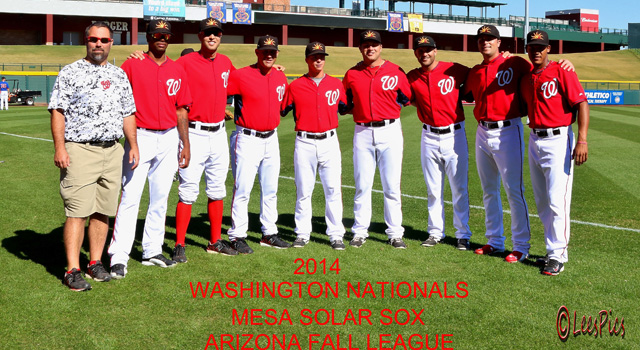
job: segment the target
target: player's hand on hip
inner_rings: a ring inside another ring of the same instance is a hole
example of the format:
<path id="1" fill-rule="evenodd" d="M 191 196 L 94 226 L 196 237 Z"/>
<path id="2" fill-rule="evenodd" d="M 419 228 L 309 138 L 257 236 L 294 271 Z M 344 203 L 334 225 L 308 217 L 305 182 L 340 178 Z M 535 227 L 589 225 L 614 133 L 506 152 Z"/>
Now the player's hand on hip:
<path id="1" fill-rule="evenodd" d="M 140 50 L 136 50 L 127 57 L 127 59 L 137 59 L 142 60 L 145 58 L 144 53 L 144 52 Z"/>
<path id="2" fill-rule="evenodd" d="M 59 149 L 61 150 L 56 150 L 54 156 L 54 162 L 57 167 L 61 169 L 67 168 L 70 164 L 70 159 L 66 149 Z"/>
<path id="3" fill-rule="evenodd" d="M 588 148 L 587 144 L 583 144 L 579 143 L 580 144 L 577 144 L 574 150 L 572 157 L 572 159 L 574 159 L 576 165 L 578 166 L 586 162 L 588 157 Z"/>
<path id="4" fill-rule="evenodd" d="M 179 159 L 179 167 L 182 168 L 187 168 L 190 162 L 190 147 L 191 146 L 187 145 L 183 147 L 181 151 L 180 150 Z"/>
<path id="5" fill-rule="evenodd" d="M 131 164 L 131 168 L 132 170 L 136 168 L 138 166 L 140 157 L 139 154 L 139 150 L 137 146 L 131 146 L 131 148 L 129 152 L 129 164 Z"/>

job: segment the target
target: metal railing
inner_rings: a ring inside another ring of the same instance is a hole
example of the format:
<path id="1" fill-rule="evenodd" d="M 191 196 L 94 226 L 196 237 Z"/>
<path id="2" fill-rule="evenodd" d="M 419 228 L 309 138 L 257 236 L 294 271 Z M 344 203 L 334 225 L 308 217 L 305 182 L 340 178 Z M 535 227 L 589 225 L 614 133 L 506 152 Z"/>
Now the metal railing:
<path id="1" fill-rule="evenodd" d="M 54 71 L 58 72 L 67 64 L 57 64 L 23 63 L 0 63 L 0 71 L 46 71 L 50 72 Z"/>

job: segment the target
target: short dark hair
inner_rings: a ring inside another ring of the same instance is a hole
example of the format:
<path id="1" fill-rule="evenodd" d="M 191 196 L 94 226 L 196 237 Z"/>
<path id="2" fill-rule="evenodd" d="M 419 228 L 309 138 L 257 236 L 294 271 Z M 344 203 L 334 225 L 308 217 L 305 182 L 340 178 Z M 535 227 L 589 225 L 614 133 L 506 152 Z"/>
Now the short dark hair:
<path id="1" fill-rule="evenodd" d="M 89 32 L 92 27 L 105 28 L 107 28 L 109 30 L 109 34 L 110 38 L 113 38 L 113 31 L 109 24 L 107 22 L 103 21 L 96 21 L 91 24 L 85 29 L 85 38 L 89 36 Z"/>

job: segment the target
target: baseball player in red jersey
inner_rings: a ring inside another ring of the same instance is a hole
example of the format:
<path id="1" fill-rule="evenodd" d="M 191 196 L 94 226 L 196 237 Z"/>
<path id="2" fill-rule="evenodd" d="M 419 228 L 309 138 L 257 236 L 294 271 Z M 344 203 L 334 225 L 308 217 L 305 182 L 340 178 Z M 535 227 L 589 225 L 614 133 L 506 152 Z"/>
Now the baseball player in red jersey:
<path id="1" fill-rule="evenodd" d="M 149 203 L 142 242 L 144 265 L 157 265 L 161 267 L 175 266 L 175 261 L 168 259 L 162 255 L 162 245 L 164 240 L 167 203 L 172 184 L 173 175 L 178 167 L 188 167 L 190 158 L 190 146 L 187 131 L 187 108 L 192 103 L 186 74 L 182 68 L 166 56 L 165 52 L 172 34 L 170 23 L 163 20 L 153 20 L 148 24 L 147 37 L 149 50 L 144 60 L 126 60 L 122 66 L 131 84 L 136 104 L 137 137 L 141 161 L 136 169 L 123 168 L 123 190 L 115 222 L 113 236 L 108 251 L 111 258 L 111 276 L 117 279 L 125 277 L 130 252 L 135 238 L 136 224 L 140 202 L 146 179 L 149 178 Z M 183 146 L 178 153 L 180 140 Z M 130 147 L 127 142 L 125 149 Z"/>
<path id="2" fill-rule="evenodd" d="M 534 69 L 521 80 L 521 95 L 527 106 L 531 131 L 529 138 L 529 163 L 533 190 L 539 216 L 543 224 L 547 255 L 546 265 L 541 272 L 548 275 L 559 275 L 568 259 L 567 249 L 570 236 L 570 211 L 573 176 L 573 163 L 580 165 L 586 162 L 588 154 L 587 137 L 589 118 L 589 108 L 585 93 L 575 73 L 563 70 L 557 62 L 550 61 L 548 57 L 550 50 L 548 34 L 540 29 L 527 34 L 527 48 L 528 54 Z M 576 145 L 571 125 L 575 120 L 576 112 L 578 124 L 578 136 Z"/>
<path id="3" fill-rule="evenodd" d="M 341 184 L 341 153 L 337 133 L 339 108 L 346 109 L 346 98 L 341 81 L 324 73 L 326 52 L 325 45 L 319 42 L 312 42 L 305 48 L 305 60 L 308 66 L 308 73 L 292 82 L 287 88 L 283 102 L 281 115 L 285 116 L 289 111 L 294 110 L 296 136 L 294 154 L 295 179 L 297 195 L 295 218 L 297 239 L 293 242 L 293 247 L 303 248 L 309 241 L 312 228 L 311 221 L 312 216 L 311 199 L 317 174 L 318 172 L 324 188 L 325 198 L 325 219 L 327 226 L 326 233 L 329 237 L 331 248 L 338 250 L 345 250 L 343 239 L 345 231 L 342 221 L 343 211 Z"/>
<path id="4" fill-rule="evenodd" d="M 441 62 L 436 59 L 437 51 L 436 43 L 431 37 L 424 35 L 414 39 L 414 53 L 421 66 L 409 72 L 407 76 L 412 90 L 412 103 L 416 105 L 419 119 L 423 122 L 423 128 L 421 142 L 421 162 L 428 193 L 428 237 L 421 245 L 428 247 L 435 246 L 444 236 L 444 179 L 445 173 L 449 180 L 453 202 L 455 235 L 457 239 L 457 250 L 468 250 L 471 231 L 469 226 L 468 167 L 468 148 L 465 129 L 465 118 L 460 97 L 461 86 L 465 83 L 469 71 L 468 67 L 456 63 Z"/>
<path id="5" fill-rule="evenodd" d="M 232 226 L 228 232 L 233 248 L 242 254 L 250 254 L 254 252 L 246 242 L 248 226 L 248 203 L 256 174 L 258 174 L 261 190 L 261 208 L 260 217 L 263 235 L 260 245 L 282 249 L 289 248 L 290 244 L 279 238 L 276 223 L 278 217 L 277 206 L 277 193 L 280 165 L 280 155 L 277 128 L 280 122 L 280 109 L 287 85 L 287 79 L 282 72 L 273 68 L 278 55 L 278 43 L 277 38 L 267 35 L 259 38 L 256 53 L 257 63 L 232 72 L 229 78 L 228 94 L 234 96 L 236 129 L 230 137 L 231 151 L 231 163 L 234 180 L 234 189 L 232 205 Z"/>
<path id="6" fill-rule="evenodd" d="M 354 198 L 354 223 L 352 228 L 353 238 L 349 245 L 360 248 L 366 241 L 372 213 L 371 206 L 371 194 L 376 166 L 378 166 L 384 194 L 384 218 L 387 228 L 388 243 L 395 248 L 405 249 L 406 245 L 402 239 L 405 230 L 402 226 L 401 193 L 400 185 L 403 148 L 403 136 L 399 118 L 402 106 L 410 102 L 411 92 L 405 73 L 399 66 L 381 58 L 382 45 L 380 34 L 372 30 L 368 30 L 360 34 L 360 49 L 363 60 L 346 72 L 343 82 L 347 96 L 348 106 L 356 124 L 354 133 L 353 146 L 354 173 L 356 192 Z"/>
<path id="7" fill-rule="evenodd" d="M 192 204 L 196 201 L 199 194 L 199 185 L 203 172 L 205 173 L 208 217 L 210 221 L 210 238 L 206 251 L 214 254 L 237 255 L 236 251 L 226 242 L 221 239 L 221 230 L 223 211 L 223 200 L 226 195 L 225 182 L 229 165 L 229 151 L 225 126 L 226 109 L 227 90 L 230 73 L 236 69 L 227 56 L 217 52 L 223 32 L 220 22 L 212 17 L 201 21 L 198 36 L 201 42 L 200 50 L 181 57 L 177 61 L 185 70 L 189 79 L 190 88 L 194 102 L 189 113 L 189 136 L 191 144 L 191 164 L 188 168 L 180 169 L 179 201 L 176 210 L 176 243 L 172 257 L 179 262 L 186 262 L 185 239 L 191 216 Z"/>

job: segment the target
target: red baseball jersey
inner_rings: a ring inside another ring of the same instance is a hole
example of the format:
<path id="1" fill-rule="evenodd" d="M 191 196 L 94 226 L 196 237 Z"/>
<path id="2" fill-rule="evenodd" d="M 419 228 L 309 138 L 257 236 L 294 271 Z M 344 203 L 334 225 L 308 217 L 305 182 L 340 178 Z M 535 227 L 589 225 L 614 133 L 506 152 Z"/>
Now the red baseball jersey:
<path id="1" fill-rule="evenodd" d="M 235 123 L 240 126 L 259 131 L 269 131 L 274 129 L 280 124 L 280 110 L 287 85 L 287 77 L 280 71 L 273 69 L 266 75 L 262 75 L 256 64 L 231 72 L 227 94 L 234 95 L 235 111 Z"/>
<path id="2" fill-rule="evenodd" d="M 327 75 L 321 80 L 319 85 L 311 78 L 306 75 L 304 75 L 291 83 L 288 87 L 283 101 L 281 115 L 285 116 L 289 111 L 293 110 L 294 118 L 296 123 L 295 130 L 317 133 L 324 132 L 338 127 L 338 111 L 346 109 L 347 102 L 342 83 L 339 79 Z"/>
<path id="3" fill-rule="evenodd" d="M 353 114 L 354 121 L 364 123 L 399 118 L 402 106 L 409 104 L 411 97 L 411 90 L 405 72 L 398 66 L 386 60 L 380 67 L 367 67 L 361 62 L 347 71 L 343 80 L 343 84 L 347 95 L 348 107 Z"/>
<path id="4" fill-rule="evenodd" d="M 460 88 L 465 82 L 470 69 L 457 63 L 447 62 L 438 62 L 436 67 L 431 71 L 421 68 L 416 68 L 409 72 L 407 76 L 412 92 L 412 101 L 416 106 L 419 119 L 425 124 L 436 127 L 441 127 L 460 122 L 465 120 L 464 113 L 460 96 Z"/>
<path id="5" fill-rule="evenodd" d="M 194 52 L 184 56 L 177 60 L 187 73 L 189 80 L 191 93 L 194 101 L 189 113 L 189 121 L 199 121 L 205 123 L 218 123 L 224 120 L 227 97 L 227 90 L 230 73 L 236 69 L 227 56 L 217 53 L 214 59 L 209 59 L 204 57 L 198 52 Z"/>
<path id="6" fill-rule="evenodd" d="M 520 57 L 515 56 L 505 59 L 500 55 L 495 59 L 488 63 L 484 62 L 473 67 L 469 73 L 467 80 L 467 91 L 471 91 L 475 100 L 474 115 L 478 121 L 498 121 L 520 117 L 524 115 L 525 111 L 521 109 L 518 93 L 519 85 L 521 78 L 531 70 L 532 66 L 530 62 Z"/>
<path id="7" fill-rule="evenodd" d="M 586 95 L 579 81 L 576 73 L 563 70 L 557 62 L 551 62 L 544 68 L 527 74 L 521 81 L 521 95 L 526 104 L 529 117 L 529 124 L 530 128 L 552 128 L 569 125 L 575 121 L 574 108 L 579 103 L 587 100 Z"/>
<path id="8" fill-rule="evenodd" d="M 127 75 L 132 87 L 136 108 L 136 123 L 138 127 L 159 130 L 169 129 L 177 125 L 176 108 L 191 106 L 192 102 L 187 75 L 181 66 L 167 57 L 165 62 L 159 65 L 146 54 L 144 60 L 129 59 L 124 62 L 121 67 Z"/>

